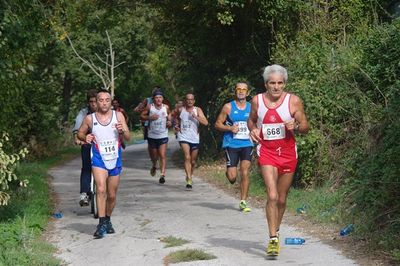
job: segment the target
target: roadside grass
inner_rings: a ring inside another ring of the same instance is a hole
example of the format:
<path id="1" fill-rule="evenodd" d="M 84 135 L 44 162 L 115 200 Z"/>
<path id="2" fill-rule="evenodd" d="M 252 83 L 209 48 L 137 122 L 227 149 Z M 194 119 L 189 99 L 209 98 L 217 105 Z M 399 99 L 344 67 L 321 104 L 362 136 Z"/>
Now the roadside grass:
<path id="1" fill-rule="evenodd" d="M 217 258 L 217 257 L 211 254 L 209 254 L 201 250 L 193 249 L 186 249 L 184 250 L 176 251 L 171 253 L 164 258 L 164 265 L 168 265 L 171 263 L 175 263 L 186 262 L 202 260 L 209 260 Z"/>
<path id="2" fill-rule="evenodd" d="M 339 224 L 344 222 L 341 213 L 341 209 L 339 208 L 342 197 L 342 193 L 338 190 L 332 191 L 329 184 L 325 184 L 324 186 L 316 188 L 309 189 L 305 189 L 291 188 L 290 192 L 288 196 L 287 206 L 289 210 L 295 211 L 299 214 L 303 214 L 312 219 L 313 221 L 322 223 Z"/>
<path id="3" fill-rule="evenodd" d="M 185 244 L 191 242 L 189 241 L 181 238 L 177 238 L 173 236 L 166 236 L 168 237 L 163 237 L 159 238 L 160 241 L 164 243 L 165 243 L 165 248 L 180 246 L 184 245 Z"/>
<path id="4" fill-rule="evenodd" d="M 60 265 L 61 261 L 52 256 L 56 252 L 55 248 L 44 240 L 47 232 L 47 225 L 54 206 L 49 199 L 51 193 L 48 182 L 47 170 L 58 163 L 73 158 L 79 154 L 79 148 L 74 147 L 62 149 L 57 155 L 40 161 L 24 162 L 19 165 L 16 172 L 18 176 L 24 179 L 28 179 L 29 183 L 27 188 L 18 188 L 16 184 L 13 184 L 15 189 L 12 193 L 9 205 L 4 206 L 0 206 L 0 265 Z"/>
<path id="5" fill-rule="evenodd" d="M 302 208 L 302 213 L 297 213 L 305 216 L 313 221 L 336 225 L 344 222 L 342 216 L 341 210 L 338 207 L 343 195 L 339 190 L 331 191 L 329 183 L 319 188 L 309 189 L 302 189 L 291 187 L 287 201 L 287 208 L 290 212 L 295 213 L 297 209 Z M 224 163 L 221 161 L 219 162 L 208 163 L 202 162 L 199 171 L 201 172 L 201 176 L 205 181 L 210 182 L 221 188 L 234 193 L 240 193 L 240 176 L 234 185 L 231 185 L 228 181 L 225 175 L 225 168 Z M 263 207 L 266 199 L 266 190 L 263 179 L 257 166 L 253 165 L 251 169 L 250 178 L 249 199 L 258 202 L 259 206 Z"/>

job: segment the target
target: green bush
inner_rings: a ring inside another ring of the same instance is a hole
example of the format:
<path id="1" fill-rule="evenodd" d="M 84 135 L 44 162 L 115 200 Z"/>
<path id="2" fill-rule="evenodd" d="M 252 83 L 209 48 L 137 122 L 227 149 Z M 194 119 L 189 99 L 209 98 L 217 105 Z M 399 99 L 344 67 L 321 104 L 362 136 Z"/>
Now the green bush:
<path id="1" fill-rule="evenodd" d="M 24 158 L 28 152 L 27 148 L 21 149 L 18 153 L 12 154 L 7 154 L 3 148 L 9 140 L 8 134 L 4 132 L 0 138 L 0 205 L 7 205 L 10 199 L 10 195 L 9 192 L 10 188 L 10 184 L 14 182 L 19 181 L 19 186 L 26 187 L 28 182 L 25 178 L 24 180 L 18 178 L 15 172 L 16 167 L 20 159 Z"/>

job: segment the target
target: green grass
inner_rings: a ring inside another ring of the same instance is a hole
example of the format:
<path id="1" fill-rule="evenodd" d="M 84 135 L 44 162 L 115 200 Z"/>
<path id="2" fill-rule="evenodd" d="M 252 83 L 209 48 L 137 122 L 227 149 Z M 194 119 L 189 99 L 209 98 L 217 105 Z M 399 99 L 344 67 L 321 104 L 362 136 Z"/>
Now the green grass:
<path id="1" fill-rule="evenodd" d="M 165 248 L 180 246 L 184 245 L 185 244 L 191 242 L 189 241 L 181 238 L 177 238 L 173 236 L 169 236 L 165 237 L 161 237 L 159 240 L 164 243 L 165 243 Z"/>
<path id="2" fill-rule="evenodd" d="M 46 232 L 47 223 L 52 213 L 53 207 L 49 200 L 50 196 L 50 191 L 47 176 L 47 170 L 56 164 L 79 154 L 79 148 L 67 148 L 59 152 L 60 155 L 50 157 L 38 162 L 29 162 L 21 163 L 17 169 L 17 175 L 22 179 L 28 179 L 29 183 L 27 188 L 21 188 L 15 187 L 11 195 L 11 199 L 8 206 L 0 206 L 0 265 L 59 265 L 62 263 L 52 256 L 56 249 L 42 239 Z"/>
<path id="3" fill-rule="evenodd" d="M 201 250 L 191 249 L 186 249 L 184 250 L 177 251 L 171 253 L 164 258 L 164 262 L 167 266 L 170 263 L 174 263 L 185 262 L 203 260 L 209 260 L 214 259 L 217 257 L 215 256 L 207 253 Z"/>
<path id="4" fill-rule="evenodd" d="M 288 209 L 295 211 L 298 208 L 303 207 L 306 215 L 314 220 L 314 221 L 327 223 L 334 222 L 342 222 L 341 220 L 340 209 L 336 206 L 340 206 L 341 196 L 340 191 L 330 191 L 330 187 L 328 184 L 322 187 L 311 189 L 301 189 L 291 188 L 289 194 L 287 203 Z"/>

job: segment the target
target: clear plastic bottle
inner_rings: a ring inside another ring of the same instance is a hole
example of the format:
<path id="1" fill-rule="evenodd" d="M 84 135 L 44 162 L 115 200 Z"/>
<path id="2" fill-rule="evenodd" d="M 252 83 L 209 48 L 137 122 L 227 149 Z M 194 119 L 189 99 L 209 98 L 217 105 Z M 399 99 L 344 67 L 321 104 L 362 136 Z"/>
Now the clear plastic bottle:
<path id="1" fill-rule="evenodd" d="M 288 245 L 301 245 L 305 243 L 305 239 L 301 238 L 285 238 L 285 244 Z"/>
<path id="2" fill-rule="evenodd" d="M 350 234 L 354 229 L 354 225 L 352 224 L 350 224 L 348 225 L 342 229 L 340 231 L 340 235 L 342 236 L 346 236 Z"/>

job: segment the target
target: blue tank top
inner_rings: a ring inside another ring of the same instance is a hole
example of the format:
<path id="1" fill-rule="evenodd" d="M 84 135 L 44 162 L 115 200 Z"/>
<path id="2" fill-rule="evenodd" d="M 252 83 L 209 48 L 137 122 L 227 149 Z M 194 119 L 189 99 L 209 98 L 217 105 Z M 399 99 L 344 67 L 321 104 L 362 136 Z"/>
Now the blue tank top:
<path id="1" fill-rule="evenodd" d="M 224 132 L 222 148 L 228 148 L 226 147 L 235 148 L 239 148 L 253 146 L 249 136 L 249 132 L 247 126 L 247 120 L 248 120 L 251 108 L 251 104 L 248 102 L 246 102 L 246 109 L 242 110 L 238 108 L 235 101 L 231 101 L 231 109 L 230 113 L 227 117 L 227 123 L 231 125 L 239 125 L 239 132 L 236 134 L 234 134 L 230 131 Z"/>

